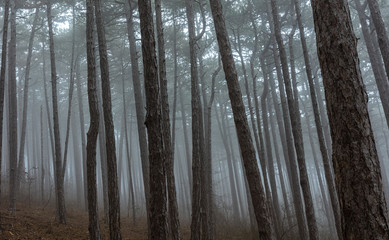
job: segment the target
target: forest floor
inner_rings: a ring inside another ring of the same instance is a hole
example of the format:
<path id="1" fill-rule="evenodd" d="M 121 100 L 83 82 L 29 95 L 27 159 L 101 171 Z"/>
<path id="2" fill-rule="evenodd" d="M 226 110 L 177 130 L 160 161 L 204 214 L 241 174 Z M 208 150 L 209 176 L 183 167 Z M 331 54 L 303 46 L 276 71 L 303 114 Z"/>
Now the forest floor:
<path id="1" fill-rule="evenodd" d="M 0 209 L 2 230 L 0 234 L 0 239 L 5 240 L 19 240 L 26 239 L 30 240 L 39 239 L 56 239 L 60 240 L 81 239 L 88 239 L 88 216 L 87 212 L 67 206 L 67 224 L 59 224 L 55 218 L 55 208 L 51 206 L 46 207 L 44 210 L 42 206 L 26 206 L 22 204 L 18 204 L 16 213 L 13 214 L 5 208 Z M 123 239 L 129 239 L 133 240 L 138 239 L 147 239 L 147 226 L 146 221 L 139 220 L 135 226 L 127 217 L 123 217 L 121 221 L 121 226 Z M 109 239 L 109 229 L 108 225 L 100 221 L 100 226 L 102 235 L 102 239 Z"/>
<path id="2" fill-rule="evenodd" d="M 50 205 L 44 208 L 40 205 L 34 204 L 30 207 L 28 204 L 18 203 L 16 213 L 12 214 L 6 207 L 2 206 L 0 210 L 1 224 L 2 230 L 0 233 L 0 240 L 40 240 L 38 239 L 46 240 L 50 239 L 63 240 L 88 239 L 88 215 L 86 211 L 81 210 L 77 207 L 67 206 L 67 224 L 59 224 L 55 218 L 55 207 Z M 130 240 L 138 240 L 147 239 L 147 225 L 146 220 L 138 219 L 135 227 L 133 223 L 127 216 L 121 217 L 121 229 L 123 239 Z M 231 227 L 222 227 L 227 231 L 218 231 L 218 235 L 217 239 L 248 239 L 247 232 L 235 228 Z M 101 219 L 100 224 L 102 239 L 109 239 L 109 226 Z M 190 223 L 181 225 L 183 239 L 190 239 Z M 2 201 L 3 203 L 8 201 Z"/>

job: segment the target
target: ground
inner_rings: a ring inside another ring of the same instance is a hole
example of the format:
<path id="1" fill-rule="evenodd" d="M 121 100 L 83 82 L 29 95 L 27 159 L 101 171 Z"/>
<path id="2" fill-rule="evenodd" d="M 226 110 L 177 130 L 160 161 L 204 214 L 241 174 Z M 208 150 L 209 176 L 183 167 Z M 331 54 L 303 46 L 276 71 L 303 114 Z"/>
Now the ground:
<path id="1" fill-rule="evenodd" d="M 32 204 L 30 207 L 28 204 L 18 203 L 16 213 L 12 214 L 5 206 L 1 206 L 0 213 L 2 230 L 0 236 L 0 240 L 47 240 L 51 239 L 62 240 L 88 239 L 88 216 L 87 212 L 74 205 L 67 206 L 67 224 L 59 224 L 55 218 L 55 207 L 50 205 L 45 207 L 39 204 Z M 128 240 L 138 240 L 147 239 L 147 224 L 145 219 L 138 219 L 136 225 L 126 216 L 122 214 L 121 223 L 121 230 L 123 239 Z M 219 221 L 217 235 L 217 239 L 249 239 L 247 232 L 234 226 L 228 225 L 220 226 L 221 221 Z M 190 223 L 181 223 L 181 230 L 183 235 L 183 239 L 190 239 Z M 102 235 L 102 239 L 109 239 L 109 226 L 101 219 L 100 224 Z M 2 199 L 3 205 L 7 200 Z"/>
<path id="2" fill-rule="evenodd" d="M 44 208 L 35 206 L 27 207 L 19 204 L 15 215 L 5 209 L 1 209 L 2 231 L 0 234 L 0 239 L 8 240 L 25 239 L 56 239 L 60 240 L 71 239 L 88 239 L 88 214 L 84 211 L 69 207 L 67 209 L 67 225 L 59 224 L 55 219 L 55 210 L 52 206 Z M 147 239 L 147 227 L 146 222 L 141 220 L 135 225 L 126 217 L 122 219 L 121 224 L 123 239 Z M 101 223 L 102 239 L 109 239 L 108 224 Z"/>

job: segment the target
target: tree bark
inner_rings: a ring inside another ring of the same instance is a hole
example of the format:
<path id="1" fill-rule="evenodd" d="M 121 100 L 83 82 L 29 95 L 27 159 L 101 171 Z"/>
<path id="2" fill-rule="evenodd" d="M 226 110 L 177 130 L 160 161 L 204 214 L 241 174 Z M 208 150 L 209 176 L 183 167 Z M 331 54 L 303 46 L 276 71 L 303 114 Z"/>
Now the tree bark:
<path id="1" fill-rule="evenodd" d="M 160 239 L 158 240 L 168 239 L 166 213 L 167 209 L 166 198 L 166 178 L 164 169 L 165 161 L 165 157 L 163 151 L 163 144 L 161 103 L 158 80 L 158 72 L 156 51 L 154 35 L 154 28 L 151 4 L 151 0 L 142 0 L 138 2 L 139 8 L 141 30 L 143 59 L 147 114 L 145 122 L 147 129 L 149 144 L 150 178 L 150 207 L 151 215 L 150 219 L 151 223 L 151 239 Z"/>
<path id="2" fill-rule="evenodd" d="M 101 11 L 101 0 L 94 0 L 95 6 L 96 27 L 98 39 L 100 62 L 100 69 L 102 85 L 102 92 L 104 123 L 106 138 L 107 165 L 108 179 L 108 189 L 109 211 L 109 220 L 110 238 L 112 239 L 121 240 L 120 223 L 120 203 L 117 174 L 117 165 L 115 145 L 114 127 L 113 123 L 112 110 L 111 94 L 108 59 L 105 35 L 104 23 Z"/>
<path id="3" fill-rule="evenodd" d="M 333 146 L 333 157 L 336 185 L 340 203 L 342 226 L 342 234 L 344 239 L 389 239 L 387 208 L 382 187 L 382 180 L 380 172 L 380 167 L 367 108 L 367 96 L 362 79 L 357 51 L 357 40 L 353 32 L 348 5 L 346 1 L 336 0 L 323 1 L 313 0 L 312 3 L 319 60 L 323 76 L 328 114 L 330 123 Z"/>
<path id="4" fill-rule="evenodd" d="M 289 75 L 289 71 L 287 61 L 286 52 L 283 43 L 280 24 L 278 17 L 278 12 L 276 4 L 276 0 L 271 0 L 271 7 L 273 18 L 274 28 L 274 32 L 277 43 L 280 56 L 282 70 L 285 87 L 286 91 L 293 136 L 299 170 L 300 178 L 300 183 L 302 190 L 305 206 L 305 210 L 308 226 L 309 233 L 309 237 L 311 240 L 318 239 L 318 232 L 314 210 L 313 203 L 305 160 L 304 152 L 303 139 L 301 127 L 301 119 L 298 104 L 298 99 L 294 99 L 292 88 Z"/>
<path id="5" fill-rule="evenodd" d="M 256 160 L 255 149 L 253 145 L 243 102 L 234 61 L 229 41 L 222 9 L 221 0 L 210 0 L 211 7 L 220 53 L 222 58 L 223 66 L 226 78 L 236 128 L 246 174 L 252 200 L 254 205 L 254 209 L 257 221 L 260 239 L 272 239 L 272 221 L 267 204 L 265 194 L 262 186 L 262 182 Z"/>
<path id="6" fill-rule="evenodd" d="M 52 21 L 51 10 L 51 3 L 50 0 L 47 4 L 47 15 L 49 30 L 49 43 L 50 49 L 51 71 L 52 93 L 53 114 L 53 118 L 55 150 L 55 172 L 56 186 L 57 208 L 57 219 L 61 224 L 66 224 L 66 214 L 64 194 L 64 182 L 62 176 L 62 170 L 61 147 L 60 135 L 59 122 L 58 103 L 57 96 L 57 75 L 56 70 L 54 42 Z"/>
<path id="7" fill-rule="evenodd" d="M 101 240 L 98 214 L 96 172 L 96 157 L 97 139 L 99 131 L 99 113 L 97 89 L 96 66 L 94 43 L 93 37 L 94 37 L 93 29 L 94 23 L 94 13 L 93 0 L 87 0 L 86 3 L 87 8 L 86 17 L 86 36 L 87 54 L 88 76 L 88 98 L 90 118 L 90 124 L 87 136 L 87 184 L 88 190 L 87 195 L 88 203 L 89 223 L 88 227 L 89 233 L 89 238 L 92 240 Z"/>
<path id="8" fill-rule="evenodd" d="M 133 85 L 133 89 L 135 101 L 137 124 L 138 135 L 140 152 L 141 157 L 143 178 L 145 199 L 146 199 L 146 207 L 148 226 L 148 231 L 149 237 L 151 233 L 150 222 L 150 193 L 149 166 L 148 145 L 146 133 L 146 129 L 144 124 L 145 118 L 143 98 L 139 73 L 138 56 L 136 45 L 136 41 L 134 32 L 133 13 L 133 7 L 130 0 L 125 2 L 126 9 L 127 25 L 128 39 L 130 44 L 131 66 L 131 70 Z"/>
<path id="9" fill-rule="evenodd" d="M 4 17 L 2 41 L 1 65 L 0 76 L 0 200 L 1 198 L 2 169 L 3 143 L 3 127 L 4 111 L 5 79 L 5 75 L 7 60 L 7 44 L 8 32 L 9 12 L 10 2 L 11 1 L 7 0 L 5 1 L 4 12 Z M 0 216 L 0 224 L 1 222 L 1 214 Z"/>
<path id="10" fill-rule="evenodd" d="M 9 144 L 9 152 L 10 172 L 10 176 L 9 203 L 9 208 L 14 214 L 16 210 L 16 196 L 17 174 L 17 109 L 16 76 L 16 11 L 15 4 L 12 0 L 11 5 L 11 15 L 10 19 L 11 29 L 9 46 L 8 53 L 8 94 L 9 114 L 8 118 Z"/>
<path id="11" fill-rule="evenodd" d="M 27 116 L 28 106 L 28 93 L 29 89 L 30 71 L 31 67 L 32 49 L 38 20 L 39 12 L 39 8 L 37 8 L 35 14 L 34 18 L 31 32 L 29 40 L 27 56 L 26 62 L 25 77 L 25 82 L 23 90 L 23 108 L 22 123 L 20 135 L 19 156 L 18 161 L 17 186 L 18 190 L 20 186 L 20 182 L 23 177 L 25 170 L 24 160 L 24 156 L 26 137 Z"/>
<path id="12" fill-rule="evenodd" d="M 300 38 L 302 46 L 305 65 L 306 72 L 309 86 L 310 94 L 313 110 L 316 129 L 318 137 L 320 150 L 321 152 L 327 185 L 331 201 L 332 210 L 334 215 L 335 223 L 337 234 L 340 240 L 342 239 L 341 234 L 341 229 L 340 214 L 338 197 L 336 193 L 334 178 L 332 172 L 332 168 L 330 164 L 330 159 L 328 155 L 328 152 L 325 141 L 324 133 L 320 116 L 314 84 L 313 77 L 305 35 L 303 23 L 301 18 L 301 14 L 300 7 L 298 0 L 294 0 L 294 3 L 299 30 L 300 34 Z"/>

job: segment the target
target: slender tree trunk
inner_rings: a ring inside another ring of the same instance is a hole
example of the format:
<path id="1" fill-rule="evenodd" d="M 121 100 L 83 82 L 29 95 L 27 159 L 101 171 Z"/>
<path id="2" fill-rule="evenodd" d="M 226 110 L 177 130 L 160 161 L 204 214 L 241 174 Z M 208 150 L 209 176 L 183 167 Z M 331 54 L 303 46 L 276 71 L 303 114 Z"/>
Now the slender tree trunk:
<path id="1" fill-rule="evenodd" d="M 29 40 L 27 55 L 26 63 L 25 76 L 25 82 L 23 90 L 23 108 L 22 123 L 20 135 L 19 156 L 18 160 L 17 187 L 19 189 L 21 180 L 23 176 L 25 171 L 24 166 L 24 155 L 26 136 L 27 117 L 28 105 L 28 93 L 29 89 L 30 71 L 31 67 L 32 49 L 38 20 L 39 12 L 39 7 L 36 10 L 31 32 Z"/>
<path id="2" fill-rule="evenodd" d="M 273 157 L 272 152 L 272 148 L 270 138 L 270 134 L 268 120 L 268 113 L 266 101 L 269 91 L 269 87 L 268 72 L 266 68 L 264 59 L 261 57 L 261 64 L 262 70 L 264 77 L 264 83 L 263 92 L 261 98 L 262 114 L 263 126 L 265 138 L 266 153 L 268 170 L 269 170 L 269 177 L 272 190 L 272 201 L 274 209 L 275 222 L 279 226 L 276 226 L 277 232 L 277 237 L 280 238 L 281 236 L 280 228 L 281 224 L 281 211 L 279 203 L 278 191 L 277 188 L 275 170 Z"/>
<path id="3" fill-rule="evenodd" d="M 211 7 L 217 38 L 227 82 L 231 104 L 234 115 L 234 119 L 241 151 L 246 174 L 252 200 L 254 205 L 254 209 L 257 221 L 260 239 L 272 239 L 272 221 L 267 204 L 258 167 L 256 160 L 255 151 L 252 141 L 241 93 L 235 66 L 230 45 L 223 15 L 221 1 L 219 0 L 210 0 Z"/>
<path id="4" fill-rule="evenodd" d="M 57 96 L 57 75 L 56 70 L 55 55 L 54 42 L 52 21 L 51 10 L 51 2 L 47 2 L 47 15 L 49 30 L 49 37 L 51 68 L 52 95 L 53 113 L 54 132 L 55 148 L 55 172 L 56 186 L 57 208 L 57 218 L 60 223 L 66 224 L 66 214 L 64 194 L 64 182 L 62 176 L 62 170 L 61 147 L 60 135 L 59 122 L 58 103 Z"/>
<path id="5" fill-rule="evenodd" d="M 71 52 L 70 73 L 69 85 L 68 106 L 67 119 L 66 132 L 65 141 L 64 156 L 61 176 L 64 180 L 67 163 L 67 156 L 69 141 L 70 125 L 72 109 L 72 103 L 74 88 L 74 67 L 75 44 L 75 33 L 76 29 L 75 20 L 76 16 L 75 15 L 75 2 L 73 2 L 72 11 L 72 30 L 73 28 L 72 35 L 72 45 Z"/>
<path id="6" fill-rule="evenodd" d="M 148 145 L 146 133 L 146 129 L 144 124 L 145 118 L 143 98 L 140 79 L 139 73 L 138 52 L 137 54 L 135 34 L 133 19 L 133 10 L 134 8 L 130 0 L 125 3 L 126 8 L 127 26 L 129 43 L 130 43 L 131 66 L 131 70 L 135 103 L 137 123 L 138 135 L 140 152 L 142 164 L 143 181 L 144 185 L 144 191 L 146 202 L 146 207 L 148 226 L 148 234 L 150 237 L 151 231 L 150 214 L 150 193 L 149 166 Z"/>
<path id="7" fill-rule="evenodd" d="M 305 218 L 304 209 L 304 203 L 301 197 L 301 194 L 299 182 L 299 176 L 297 164 L 295 155 L 293 147 L 293 138 L 291 128 L 290 120 L 290 116 L 288 113 L 288 106 L 286 101 L 285 92 L 284 86 L 282 80 L 283 79 L 280 67 L 279 58 L 277 51 L 277 47 L 275 42 L 273 38 L 273 54 L 275 61 L 277 73 L 277 77 L 279 88 L 282 111 L 282 118 L 281 117 L 281 111 L 277 112 L 278 105 L 277 101 L 276 90 L 274 80 L 271 73 L 269 77 L 273 100 L 276 111 L 276 117 L 278 121 L 279 131 L 280 129 L 281 142 L 286 141 L 283 145 L 285 161 L 289 172 L 289 178 L 291 187 L 294 206 L 295 211 L 297 220 L 298 230 L 300 238 L 305 239 L 309 239 L 307 226 Z M 283 123 L 279 119 L 283 119 Z M 282 139 L 284 135 L 285 140 Z"/>
<path id="8" fill-rule="evenodd" d="M 234 171 L 234 167 L 232 161 L 232 156 L 228 142 L 227 134 L 225 129 L 224 118 L 220 119 L 217 109 L 216 109 L 215 113 L 218 125 L 219 130 L 225 150 L 226 151 L 227 165 L 229 177 L 229 183 L 232 200 L 232 210 L 234 219 L 237 219 L 237 223 L 241 221 L 241 215 L 239 209 L 238 198 L 238 194 L 237 187 L 235 183 L 237 181 L 235 177 Z"/>
<path id="9" fill-rule="evenodd" d="M 372 21 L 375 27 L 375 30 L 378 41 L 379 47 L 384 64 L 386 72 L 386 75 L 389 79 L 389 39 L 381 13 L 379 5 L 377 1 L 378 0 L 366 0 L 370 10 L 371 18 Z"/>
<path id="10" fill-rule="evenodd" d="M 88 203 L 87 198 L 88 187 L 87 184 L 87 174 L 86 149 L 85 128 L 84 113 L 84 109 L 83 102 L 81 85 L 80 66 L 80 60 L 79 58 L 76 64 L 76 80 L 78 103 L 79 108 L 80 126 L 81 143 L 82 155 L 83 177 L 84 187 L 84 191 L 85 209 L 87 210 Z"/>
<path id="11" fill-rule="evenodd" d="M 5 2 L 4 11 L 4 21 L 3 26 L 2 45 L 1 62 L 0 79 L 0 198 L 1 200 L 2 174 L 1 176 L 2 170 L 2 166 L 3 146 L 3 126 L 4 110 L 4 106 L 5 84 L 5 75 L 7 60 L 7 47 L 8 29 L 9 9 L 10 5 L 10 1 L 6 0 Z M 1 223 L 1 214 L 0 216 L 0 225 Z"/>
<path id="12" fill-rule="evenodd" d="M 104 23 L 101 10 L 101 0 L 95 0 L 95 7 L 96 27 L 98 39 L 100 62 L 100 69 L 102 85 L 102 96 L 104 123 L 106 138 L 107 165 L 108 179 L 108 189 L 109 211 L 109 220 L 110 238 L 112 239 L 121 240 L 120 223 L 120 203 L 117 174 L 117 166 L 115 144 L 114 127 L 113 123 L 112 110 L 111 93 L 109 71 L 108 59 L 105 35 Z"/>
<path id="13" fill-rule="evenodd" d="M 171 132 L 170 127 L 169 104 L 167 84 L 166 69 L 165 48 L 163 28 L 161 4 L 161 0 L 155 0 L 156 21 L 156 25 L 158 41 L 158 47 L 159 81 L 161 97 L 162 117 L 162 126 L 165 160 L 165 168 L 167 180 L 169 221 L 170 224 L 171 236 L 173 240 L 177 240 L 181 239 L 179 217 L 176 192 L 176 188 L 174 172 L 174 161 L 172 149 Z"/>
<path id="14" fill-rule="evenodd" d="M 9 208 L 14 214 L 16 210 L 16 196 L 17 174 L 17 112 L 17 104 L 16 81 L 16 9 L 15 4 L 12 0 L 11 5 L 11 15 L 10 19 L 11 27 L 10 40 L 8 52 L 8 95 L 9 113 L 8 120 L 9 142 L 9 151 L 10 173 L 10 177 L 9 204 Z"/>
<path id="15" fill-rule="evenodd" d="M 196 43 L 201 39 L 203 32 L 196 36 L 195 29 L 193 0 L 186 0 L 186 14 L 188 22 L 189 41 L 191 76 L 191 96 L 192 118 L 192 177 L 193 181 L 192 194 L 192 210 L 191 233 L 191 240 L 199 240 L 201 236 L 201 221 L 208 221 L 205 213 L 201 214 L 201 188 L 204 186 L 201 178 L 205 157 L 203 118 L 200 96 L 198 70 L 197 56 Z M 208 236 L 209 232 L 207 228 L 207 224 L 204 224 L 203 236 Z M 205 216 L 205 220 L 201 218 Z"/>
<path id="16" fill-rule="evenodd" d="M 134 194 L 133 178 L 132 173 L 130 149 L 129 140 L 127 124 L 127 108 L 126 103 L 127 101 L 125 95 L 125 78 L 124 65 L 122 55 L 120 61 L 121 59 L 122 83 L 123 105 L 123 120 L 124 130 L 125 134 L 124 134 L 126 149 L 126 155 L 128 164 L 128 168 L 129 172 L 128 179 L 129 179 L 128 186 L 130 194 L 129 199 L 131 196 L 132 208 L 132 216 L 134 225 L 136 225 L 136 218 Z M 121 148 L 122 144 L 122 135 L 121 137 L 121 143 L 119 144 L 120 148 L 119 154 L 121 154 L 122 150 Z M 122 161 L 121 157 L 119 157 L 119 161 Z M 119 184 L 121 180 L 119 176 Z M 130 208 L 130 206 L 127 207 Z"/>
<path id="17" fill-rule="evenodd" d="M 164 169 L 165 163 L 165 157 L 163 151 L 163 142 L 161 110 L 160 92 L 159 92 L 157 60 L 154 35 L 154 28 L 151 4 L 151 0 L 142 0 L 138 2 L 139 8 L 141 30 L 144 73 L 147 112 L 145 124 L 147 128 L 149 144 L 150 176 L 150 205 L 151 215 L 150 219 L 151 225 L 151 239 L 157 239 L 161 240 L 168 239 L 166 211 L 167 211 L 166 197 L 166 177 Z"/>
<path id="18" fill-rule="evenodd" d="M 342 234 L 344 239 L 389 239 L 387 207 L 382 187 L 382 180 L 380 172 L 380 166 L 370 122 L 367 107 L 367 96 L 360 71 L 357 50 L 357 41 L 353 32 L 349 8 L 347 2 L 338 0 L 322 1 L 313 0 L 312 3 L 319 60 L 324 82 L 333 146 L 333 160 L 336 184 L 340 205 L 342 225 Z"/>
<path id="19" fill-rule="evenodd" d="M 374 38 L 370 33 L 369 28 L 367 24 L 367 20 L 368 20 L 360 1 L 358 0 L 354 0 L 358 14 L 362 29 L 362 31 L 370 60 L 372 69 L 374 74 L 381 101 L 384 110 L 386 122 L 389 129 L 389 86 L 388 79 L 385 74 L 385 71 L 380 58 L 378 50 L 375 45 L 373 40 Z"/>
<path id="20" fill-rule="evenodd" d="M 90 125 L 87 136 L 87 180 L 88 192 L 87 192 L 89 220 L 89 224 L 88 228 L 89 232 L 89 238 L 92 240 L 101 240 L 98 214 L 96 172 L 96 157 L 97 139 L 99 131 L 99 111 L 98 102 L 96 70 L 96 63 L 93 37 L 94 37 L 93 29 L 94 23 L 94 13 L 93 0 L 87 0 L 86 3 L 87 8 L 86 17 L 86 36 L 87 54 L 88 76 L 88 98 L 90 118 Z"/>
<path id="21" fill-rule="evenodd" d="M 298 103 L 298 99 L 294 99 L 290 80 L 288 67 L 287 62 L 286 52 L 283 43 L 281 33 L 280 23 L 278 17 L 278 12 L 276 4 L 276 0 L 271 0 L 271 8 L 273 17 L 274 29 L 275 36 L 277 43 L 280 55 L 283 78 L 285 85 L 289 110 L 290 119 L 291 119 L 292 130 L 297 158 L 297 162 L 299 167 L 300 180 L 300 184 L 302 189 L 304 200 L 305 206 L 305 210 L 308 226 L 310 240 L 318 239 L 318 232 L 314 210 L 312 198 L 306 165 L 304 153 L 303 139 L 301 127 L 301 121 L 299 111 Z"/>

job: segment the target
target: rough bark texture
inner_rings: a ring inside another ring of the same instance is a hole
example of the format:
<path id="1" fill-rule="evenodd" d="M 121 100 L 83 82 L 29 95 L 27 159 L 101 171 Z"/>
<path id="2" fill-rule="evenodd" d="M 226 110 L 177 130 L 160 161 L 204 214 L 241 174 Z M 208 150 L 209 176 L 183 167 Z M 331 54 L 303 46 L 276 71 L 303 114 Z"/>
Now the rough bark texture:
<path id="1" fill-rule="evenodd" d="M 9 108 L 8 125 L 9 147 L 10 177 L 9 202 L 9 209 L 14 212 L 15 210 L 16 193 L 17 171 L 16 173 L 17 167 L 17 107 L 16 84 L 16 13 L 15 4 L 12 0 L 11 5 L 11 18 L 10 16 L 11 29 L 9 46 L 8 53 L 8 100 Z"/>
<path id="2" fill-rule="evenodd" d="M 136 41 L 134 33 L 133 12 L 133 8 L 132 4 L 129 0 L 126 3 L 126 7 L 128 8 L 126 12 L 128 37 L 130 45 L 131 65 L 131 70 L 135 103 L 138 135 L 140 152 L 142 164 L 143 181 L 144 185 L 144 191 L 146 202 L 146 206 L 148 226 L 148 231 L 150 236 L 150 223 L 149 219 L 150 215 L 150 200 L 149 167 L 148 146 L 146 134 L 146 129 L 144 123 L 145 118 L 143 98 L 140 79 L 139 74 L 138 55 L 136 47 Z"/>
<path id="3" fill-rule="evenodd" d="M 166 71 L 165 46 L 164 39 L 162 16 L 161 4 L 161 0 L 155 0 L 156 21 L 156 25 L 158 41 L 158 48 L 159 80 L 161 97 L 162 123 L 162 130 L 164 147 L 165 163 L 165 168 L 167 181 L 168 199 L 168 208 L 170 228 L 171 232 L 170 232 L 172 240 L 177 240 L 181 239 L 181 238 L 178 207 L 177 200 L 176 188 L 174 172 L 174 161 L 172 149 L 172 145 L 170 129 L 169 102 L 168 95 Z"/>
<path id="4" fill-rule="evenodd" d="M 266 200 L 265 194 L 262 185 L 262 181 L 260 176 L 255 153 L 254 145 L 253 145 L 243 102 L 234 61 L 229 41 L 222 9 L 221 0 L 210 0 L 211 7 L 219 48 L 221 55 L 229 93 L 236 128 L 243 161 L 252 200 L 254 205 L 254 209 L 257 221 L 259 234 L 260 239 L 272 239 L 272 222 Z"/>
<path id="5" fill-rule="evenodd" d="M 64 182 L 62 176 L 61 142 L 60 138 L 59 119 L 58 107 L 57 92 L 57 77 L 56 70 L 55 55 L 54 42 L 52 21 L 51 10 L 51 2 L 47 2 L 47 15 L 49 30 L 49 43 L 50 49 L 51 71 L 52 93 L 53 115 L 54 138 L 55 146 L 55 172 L 56 186 L 57 208 L 57 218 L 59 222 L 65 224 L 66 222 L 66 214 L 64 194 Z"/>
<path id="6" fill-rule="evenodd" d="M 191 240 L 199 240 L 201 236 L 201 221 L 208 221 L 205 219 L 201 219 L 203 215 L 201 212 L 201 193 L 202 183 L 201 174 L 204 157 L 204 141 L 202 108 L 201 103 L 199 85 L 198 69 L 196 43 L 202 36 L 196 36 L 195 32 L 194 11 L 193 6 L 194 0 L 186 0 L 186 14 L 188 22 L 189 43 L 191 74 L 191 97 L 192 119 L 192 184 L 193 182 L 192 191 L 192 210 L 191 233 Z M 206 229 L 203 229 L 205 235 L 208 233 Z"/>
<path id="7" fill-rule="evenodd" d="M 379 162 L 367 109 L 367 95 L 362 80 L 357 52 L 357 41 L 353 32 L 348 4 L 345 0 L 331 0 L 327 1 L 313 0 L 312 2 L 319 59 L 323 77 L 333 146 L 333 157 L 336 185 L 340 203 L 343 239 L 389 239 L 387 210 L 382 185 Z"/>
<path id="8" fill-rule="evenodd" d="M 341 231 L 340 214 L 338 197 L 336 193 L 334 178 L 332 172 L 332 168 L 330 164 L 330 156 L 329 158 L 325 140 L 324 133 L 322 125 L 322 121 L 320 118 L 319 108 L 317 100 L 313 78 L 312 70 L 309 57 L 308 49 L 306 41 L 303 23 L 301 17 L 300 5 L 298 0 L 294 0 L 294 4 L 296 13 L 300 36 L 302 46 L 306 72 L 309 86 L 310 94 L 314 115 L 315 124 L 319 142 L 319 145 L 322 157 L 326 180 L 331 201 L 332 210 L 334 215 L 336 229 L 338 234 L 338 238 L 342 239 L 341 235 Z"/>
<path id="9" fill-rule="evenodd" d="M 87 7 L 86 20 L 86 37 L 87 53 L 88 75 L 88 97 L 90 117 L 90 126 L 87 135 L 87 187 L 88 191 L 87 192 L 89 220 L 89 224 L 88 228 L 89 232 L 89 238 L 92 240 L 101 240 L 98 215 L 97 195 L 96 176 L 96 157 L 97 139 L 99 131 L 99 113 L 96 77 L 96 63 L 93 37 L 94 15 L 93 0 L 86 0 Z"/>
<path id="10" fill-rule="evenodd" d="M 96 27 L 97 31 L 100 60 L 100 67 L 102 87 L 102 97 L 103 107 L 104 123 L 106 138 L 107 165 L 108 179 L 108 189 L 109 211 L 109 220 L 110 238 L 117 240 L 121 239 L 120 224 L 120 202 L 118 186 L 116 153 L 115 146 L 115 141 L 113 120 L 112 111 L 111 94 L 108 59 L 107 49 L 105 36 L 104 23 L 101 11 L 101 0 L 94 0 L 95 7 Z"/>
<path id="11" fill-rule="evenodd" d="M 167 228 L 166 180 L 165 177 L 164 165 L 165 161 L 163 151 L 163 143 L 161 113 L 161 105 L 159 92 L 158 75 L 157 60 L 154 33 L 154 28 L 151 4 L 151 0 L 142 0 L 138 2 L 139 8 L 141 30 L 143 59 L 147 114 L 145 122 L 147 129 L 149 144 L 150 178 L 150 209 L 151 215 L 150 219 L 151 223 L 151 239 L 157 239 L 159 240 L 168 239 Z"/>

